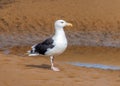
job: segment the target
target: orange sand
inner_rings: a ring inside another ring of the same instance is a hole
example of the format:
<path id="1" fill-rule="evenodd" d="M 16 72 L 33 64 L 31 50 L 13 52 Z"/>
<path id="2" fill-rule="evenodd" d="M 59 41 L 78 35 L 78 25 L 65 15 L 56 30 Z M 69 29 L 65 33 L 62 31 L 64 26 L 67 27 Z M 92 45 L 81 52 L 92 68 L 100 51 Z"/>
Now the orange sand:
<path id="1" fill-rule="evenodd" d="M 50 65 L 49 58 L 41 56 L 37 57 L 20 56 L 11 54 L 5 55 L 3 55 L 3 52 L 1 52 L 0 57 L 0 86 L 120 86 L 120 71 L 106 70 L 97 69 L 91 68 L 78 67 L 67 64 L 64 62 L 75 61 L 97 63 L 107 64 L 120 66 L 120 62 L 119 64 L 120 58 L 120 49 L 108 48 L 103 48 L 97 47 L 99 48 L 85 47 L 80 47 L 76 46 L 78 47 L 69 47 L 67 50 L 63 55 L 56 57 L 55 64 L 62 70 L 59 72 L 55 72 L 50 70 Z"/>

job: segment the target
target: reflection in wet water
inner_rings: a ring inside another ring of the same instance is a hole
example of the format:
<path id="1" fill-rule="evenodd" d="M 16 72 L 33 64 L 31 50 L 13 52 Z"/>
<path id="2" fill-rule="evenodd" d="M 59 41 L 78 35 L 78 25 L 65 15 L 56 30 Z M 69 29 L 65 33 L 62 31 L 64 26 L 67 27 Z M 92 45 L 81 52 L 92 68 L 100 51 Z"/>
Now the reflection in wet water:
<path id="1" fill-rule="evenodd" d="M 97 64 L 84 63 L 78 62 L 68 62 L 68 64 L 71 64 L 77 66 L 91 68 L 96 68 L 103 69 L 108 70 L 106 69 L 113 70 L 120 70 L 120 66 L 113 66 L 109 65 Z"/>

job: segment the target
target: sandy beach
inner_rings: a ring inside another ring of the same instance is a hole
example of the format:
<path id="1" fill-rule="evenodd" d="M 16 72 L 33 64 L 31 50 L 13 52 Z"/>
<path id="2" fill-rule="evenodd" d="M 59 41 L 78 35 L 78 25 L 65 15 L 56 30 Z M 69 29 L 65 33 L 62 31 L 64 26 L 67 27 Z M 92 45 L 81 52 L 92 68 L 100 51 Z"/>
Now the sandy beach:
<path id="1" fill-rule="evenodd" d="M 120 0 L 95 0 L 91 1 L 87 0 L 71 0 L 67 1 L 63 0 L 0 0 L 0 86 L 120 86 L 120 70 L 105 69 L 97 68 L 91 68 L 72 65 L 71 62 L 76 62 L 92 64 L 100 64 L 110 66 L 115 66 L 120 67 L 120 10 L 119 12 L 120 6 Z M 50 69 L 50 64 L 49 57 L 40 56 L 34 57 L 29 57 L 26 53 L 32 45 L 42 41 L 50 36 L 54 33 L 54 21 L 58 19 L 63 19 L 73 24 L 73 28 L 65 28 L 66 35 L 68 39 L 68 47 L 66 51 L 61 55 L 55 58 L 55 65 L 62 70 L 59 72 L 55 72 Z"/>
<path id="2" fill-rule="evenodd" d="M 49 57 L 40 56 L 34 57 L 29 57 L 25 55 L 24 56 L 24 52 L 28 49 L 26 47 L 25 49 L 21 48 L 16 54 L 16 51 L 14 47 L 12 51 L 11 49 L 11 54 L 5 55 L 3 51 L 1 51 L 0 56 L 0 86 L 44 86 L 119 86 L 120 84 L 120 71 L 114 70 L 106 70 L 94 68 L 79 67 L 68 64 L 65 62 L 81 62 L 92 63 L 109 65 L 120 66 L 119 59 L 120 61 L 120 49 L 113 48 L 97 47 L 86 47 L 70 46 L 72 47 L 68 47 L 67 51 L 64 54 L 57 57 L 56 56 L 55 62 L 56 66 L 57 66 L 62 70 L 59 72 L 55 72 L 51 70 L 50 69 L 50 64 Z M 20 50 L 21 51 L 23 51 L 23 53 L 21 52 L 21 56 L 20 54 Z"/>

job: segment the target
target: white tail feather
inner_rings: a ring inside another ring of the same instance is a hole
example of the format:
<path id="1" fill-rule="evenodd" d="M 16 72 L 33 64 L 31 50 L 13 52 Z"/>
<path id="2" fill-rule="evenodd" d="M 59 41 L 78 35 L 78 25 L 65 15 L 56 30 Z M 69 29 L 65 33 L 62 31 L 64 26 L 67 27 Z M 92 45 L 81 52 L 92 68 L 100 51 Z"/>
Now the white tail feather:
<path id="1" fill-rule="evenodd" d="M 40 54 L 36 53 L 34 54 L 30 54 L 27 56 L 38 56 Z"/>

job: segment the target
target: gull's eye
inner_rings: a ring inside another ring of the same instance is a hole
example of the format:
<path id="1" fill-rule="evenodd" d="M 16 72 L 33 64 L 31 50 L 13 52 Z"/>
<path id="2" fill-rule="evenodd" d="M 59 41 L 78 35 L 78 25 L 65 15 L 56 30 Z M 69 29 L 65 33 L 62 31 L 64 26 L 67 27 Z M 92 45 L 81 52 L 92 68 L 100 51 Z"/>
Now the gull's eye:
<path id="1" fill-rule="evenodd" d="M 63 23 L 65 22 L 60 22 Z"/>

